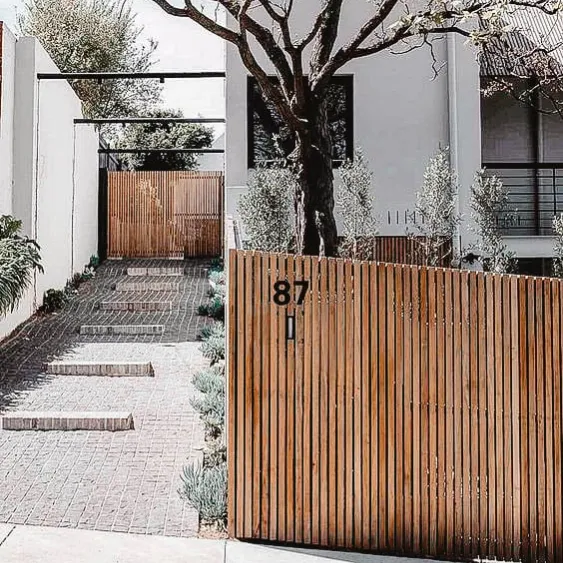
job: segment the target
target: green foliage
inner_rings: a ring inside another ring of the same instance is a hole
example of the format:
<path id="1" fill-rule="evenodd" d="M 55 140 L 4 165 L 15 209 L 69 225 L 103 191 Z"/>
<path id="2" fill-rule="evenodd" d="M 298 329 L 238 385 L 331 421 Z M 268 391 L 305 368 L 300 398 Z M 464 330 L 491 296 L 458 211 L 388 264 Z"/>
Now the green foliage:
<path id="1" fill-rule="evenodd" d="M 219 257 L 218 257 L 211 259 L 210 264 L 208 270 L 209 274 L 215 271 L 223 271 L 224 269 L 223 258 Z"/>
<path id="2" fill-rule="evenodd" d="M 436 157 L 431 159 L 425 172 L 422 188 L 417 194 L 417 200 L 415 205 L 416 219 L 415 228 L 418 236 L 414 239 L 418 244 L 427 266 L 438 266 L 451 256 L 451 242 L 461 221 L 461 217 L 457 211 L 457 181 L 455 173 L 450 166 L 448 150 L 440 150 Z"/>
<path id="3" fill-rule="evenodd" d="M 137 24 L 130 0 L 27 0 L 18 16 L 18 26 L 20 34 L 34 36 L 38 38 L 61 72 L 147 72 L 153 64 L 153 57 L 157 44 L 152 39 L 144 40 L 142 27 Z M 130 80 L 104 81 L 101 85 L 96 81 L 69 81 L 83 103 L 86 114 L 90 117 L 114 117 L 142 115 L 160 99 L 161 87 L 155 80 Z"/>
<path id="4" fill-rule="evenodd" d="M 191 399 L 191 404 L 198 413 L 204 423 L 208 437 L 213 438 L 217 438 L 222 435 L 224 431 L 225 415 L 225 386 L 224 369 L 219 366 L 213 366 L 212 368 L 198 373 L 192 380 L 194 385 L 199 392 L 200 390 L 200 395 Z"/>
<path id="5" fill-rule="evenodd" d="M 553 228 L 555 239 L 553 266 L 553 275 L 556 277 L 563 278 L 563 212 L 553 217 Z"/>
<path id="6" fill-rule="evenodd" d="M 224 393 L 224 367 L 216 365 L 196 373 L 192 380 L 194 387 L 201 393 L 215 394 Z"/>
<path id="7" fill-rule="evenodd" d="M 95 270 L 99 267 L 100 263 L 100 260 L 98 256 L 96 255 L 92 255 L 90 258 L 90 260 L 88 266 L 89 267 L 94 270 Z"/>
<path id="8" fill-rule="evenodd" d="M 217 285 L 221 285 L 224 286 L 226 282 L 226 278 L 225 273 L 222 269 L 218 269 L 214 270 L 209 271 L 209 279 L 210 283 Z"/>
<path id="9" fill-rule="evenodd" d="M 40 309 L 41 312 L 46 313 L 52 313 L 58 310 L 62 309 L 69 299 L 69 293 L 66 289 L 64 290 L 48 289 L 44 294 L 43 300 L 43 304 Z"/>
<path id="10" fill-rule="evenodd" d="M 226 337 L 224 324 L 218 321 L 213 327 L 208 337 L 201 344 L 200 349 L 205 357 L 210 360 L 211 364 L 213 365 L 225 359 L 225 339 Z"/>
<path id="11" fill-rule="evenodd" d="M 378 232 L 377 222 L 374 215 L 374 204 L 372 194 L 372 174 L 361 150 L 357 150 L 354 159 L 344 163 L 340 170 L 341 179 L 337 191 L 337 204 L 342 218 L 344 239 L 339 250 L 341 255 L 348 258 L 367 260 L 372 259 L 374 254 L 374 245 L 373 238 Z"/>
<path id="12" fill-rule="evenodd" d="M 36 242 L 26 237 L 20 237 L 22 222 L 7 215 L 0 217 L 0 315 L 5 315 L 15 309 L 30 286 L 33 278 L 33 274 L 36 269 L 41 272 L 43 271 L 40 261 L 39 247 Z"/>
<path id="13" fill-rule="evenodd" d="M 260 167 L 253 171 L 249 177 L 248 190 L 239 200 L 239 212 L 242 220 L 246 245 L 250 249 L 271 252 L 285 252 L 289 250 L 294 237 L 293 202 L 297 187 L 297 180 L 294 173 L 288 167 L 278 166 L 273 166 L 268 168 Z"/>
<path id="14" fill-rule="evenodd" d="M 150 124 L 129 125 L 118 141 L 118 148 L 147 148 L 170 149 L 178 148 L 193 149 L 210 147 L 214 138 L 214 132 L 212 128 L 196 124 Z M 154 153 L 131 154 L 123 155 L 123 161 L 130 170 L 184 170 L 197 168 L 198 161 L 196 154 L 168 153 Z M 183 117 L 183 113 L 178 110 L 153 109 L 145 113 L 146 117 L 165 118 L 176 118 Z"/>
<path id="15" fill-rule="evenodd" d="M 207 316 L 219 321 L 224 320 L 224 301 L 222 297 L 215 294 L 208 304 L 200 305 L 198 308 L 198 314 L 201 316 Z"/>
<path id="16" fill-rule="evenodd" d="M 499 220 L 510 220 L 510 214 L 508 206 L 508 191 L 503 185 L 500 179 L 494 176 L 486 176 L 485 171 L 481 170 L 476 175 L 471 190 L 470 204 L 475 225 L 473 230 L 477 238 L 476 251 L 484 271 L 499 273 L 506 273 L 515 271 L 517 262 L 514 253 L 509 251 L 503 240 L 499 227 Z"/>
<path id="17" fill-rule="evenodd" d="M 182 475 L 183 489 L 181 492 L 191 506 L 198 510 L 201 518 L 206 522 L 214 522 L 224 526 L 226 521 L 227 513 L 227 469 L 225 464 L 211 467 L 204 467 L 201 463 L 189 465 L 185 467 Z"/>

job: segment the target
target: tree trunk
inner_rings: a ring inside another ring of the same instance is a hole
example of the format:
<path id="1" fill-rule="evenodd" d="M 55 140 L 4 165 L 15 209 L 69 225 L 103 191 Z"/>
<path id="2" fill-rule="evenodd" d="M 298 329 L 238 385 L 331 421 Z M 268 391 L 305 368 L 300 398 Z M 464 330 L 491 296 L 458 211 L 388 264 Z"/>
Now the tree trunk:
<path id="1" fill-rule="evenodd" d="M 297 134 L 297 144 L 293 157 L 296 168 L 298 186 L 295 196 L 295 206 L 297 245 L 297 254 L 329 256 L 334 256 L 337 251 L 337 230 L 334 215 L 334 179 L 332 167 L 332 141 L 328 121 L 326 101 L 316 101 L 312 100 L 308 103 L 304 117 L 308 122 L 307 132 Z"/>

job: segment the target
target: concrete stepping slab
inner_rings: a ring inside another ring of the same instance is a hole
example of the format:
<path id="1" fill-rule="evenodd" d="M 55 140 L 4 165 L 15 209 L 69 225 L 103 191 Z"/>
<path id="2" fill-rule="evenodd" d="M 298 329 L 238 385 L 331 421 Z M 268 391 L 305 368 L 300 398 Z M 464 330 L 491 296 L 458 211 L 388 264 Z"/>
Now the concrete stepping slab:
<path id="1" fill-rule="evenodd" d="M 2 418 L 2 430 L 22 431 L 31 430 L 54 431 L 80 430 L 103 431 L 124 431 L 134 429 L 133 416 L 131 412 L 110 411 L 106 412 L 73 411 L 69 412 L 55 411 L 19 411 L 5 414 Z"/>
<path id="2" fill-rule="evenodd" d="M 127 268 L 127 275 L 132 277 L 145 276 L 184 276 L 185 272 L 183 267 L 148 267 L 134 268 Z"/>
<path id="3" fill-rule="evenodd" d="M 165 325 L 82 325 L 80 328 L 80 334 L 85 335 L 108 335 L 115 334 L 144 335 L 160 335 L 165 333 Z"/>
<path id="4" fill-rule="evenodd" d="M 45 367 L 45 372 L 50 375 L 73 376 L 96 376 L 119 377 L 154 377 L 153 365 L 149 362 L 113 362 L 77 361 L 55 361 L 48 363 Z"/>
<path id="5" fill-rule="evenodd" d="M 122 292 L 135 292 L 158 291 L 174 291 L 172 292 L 180 291 L 180 282 L 156 281 L 151 282 L 144 281 L 140 282 L 120 282 L 115 285 L 115 291 Z"/>
<path id="6" fill-rule="evenodd" d="M 124 302 L 108 301 L 103 301 L 99 303 L 99 309 L 109 311 L 119 311 L 142 312 L 167 311 L 172 311 L 172 301 L 128 301 Z"/>

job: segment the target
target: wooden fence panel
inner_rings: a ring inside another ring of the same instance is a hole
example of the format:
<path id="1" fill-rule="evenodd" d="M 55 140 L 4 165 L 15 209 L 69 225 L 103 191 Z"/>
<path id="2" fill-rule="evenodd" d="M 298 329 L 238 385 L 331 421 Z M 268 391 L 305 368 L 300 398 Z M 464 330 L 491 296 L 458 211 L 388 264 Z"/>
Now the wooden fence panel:
<path id="1" fill-rule="evenodd" d="M 562 437 L 562 282 L 558 280 L 494 275 L 463 271 L 233 251 L 230 257 L 228 426 L 229 430 L 229 531 L 234 537 L 388 553 L 470 560 L 479 556 L 507 560 L 557 562 L 563 557 Z"/>
<path id="2" fill-rule="evenodd" d="M 164 171 L 110 171 L 108 175 L 108 257 L 191 257 L 220 255 L 222 249 L 223 207 L 223 174 L 218 172 Z"/>

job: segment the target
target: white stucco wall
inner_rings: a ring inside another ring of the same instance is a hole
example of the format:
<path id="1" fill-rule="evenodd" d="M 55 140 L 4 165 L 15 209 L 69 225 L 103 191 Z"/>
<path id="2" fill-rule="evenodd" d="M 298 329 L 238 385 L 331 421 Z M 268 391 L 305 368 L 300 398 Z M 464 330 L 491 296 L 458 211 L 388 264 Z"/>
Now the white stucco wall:
<path id="1" fill-rule="evenodd" d="M 99 146 L 99 135 L 92 125 L 81 124 L 76 126 L 76 135 L 74 167 L 74 210 L 73 239 L 74 251 L 72 267 L 73 272 L 82 271 L 89 262 L 92 255 L 97 254 L 98 246 L 98 161 L 96 157 Z"/>
<path id="2" fill-rule="evenodd" d="M 23 233 L 37 240 L 40 245 L 44 274 L 36 274 L 33 287 L 16 312 L 0 320 L 0 337 L 4 336 L 29 317 L 42 302 L 44 292 L 49 288 L 62 289 L 74 273 L 82 271 L 90 256 L 97 252 L 98 220 L 98 134 L 91 126 L 75 125 L 74 118 L 82 117 L 81 104 L 67 81 L 37 81 L 37 72 L 58 72 L 57 68 L 35 38 L 19 38 L 15 45 L 15 94 L 12 114 L 15 125 L 13 132 L 12 201 L 12 214 L 23 221 Z"/>
<path id="3" fill-rule="evenodd" d="M 203 154 L 198 157 L 198 169 L 202 171 L 224 171 L 225 163 L 225 155 L 220 153 L 209 153 L 207 154 Z M 210 148 L 217 149 L 225 149 L 225 134 L 223 133 L 215 139 Z"/>
<path id="4" fill-rule="evenodd" d="M 464 167 L 459 175 L 463 190 L 468 191 L 474 173 L 480 166 L 480 134 L 478 72 L 473 53 L 461 42 L 455 45 L 458 69 L 450 69 L 448 58 L 451 54 L 445 39 L 436 43 L 434 51 L 439 64 L 448 64 L 434 77 L 431 55 L 427 49 L 419 49 L 407 54 L 384 53 L 354 61 L 341 69 L 340 74 L 352 74 L 354 78 L 354 145 L 362 148 L 374 173 L 374 194 L 380 219 L 380 233 L 386 235 L 405 235 L 405 212 L 412 211 L 416 192 L 421 184 L 424 170 L 429 160 L 440 148 L 451 146 L 452 118 L 456 123 L 458 165 Z M 229 46 L 227 50 L 227 74 L 226 195 L 227 213 L 238 219 L 237 201 L 247 181 L 247 74 L 235 49 Z M 368 2 L 360 3 L 349 3 L 342 17 L 340 28 L 341 42 L 348 40 L 364 21 L 369 10 L 374 8 Z M 312 22 L 317 2 L 295 4 L 296 36 L 308 29 Z M 449 72 L 455 72 L 461 86 L 457 90 L 457 106 L 450 108 L 450 89 Z M 267 65 L 263 57 L 259 58 L 261 63 Z"/>
<path id="5" fill-rule="evenodd" d="M 0 104 L 0 215 L 12 213 L 13 158 L 14 112 L 15 86 L 15 53 L 16 39 L 6 26 L 0 26 L 2 52 L 0 73 L 1 79 Z"/>

